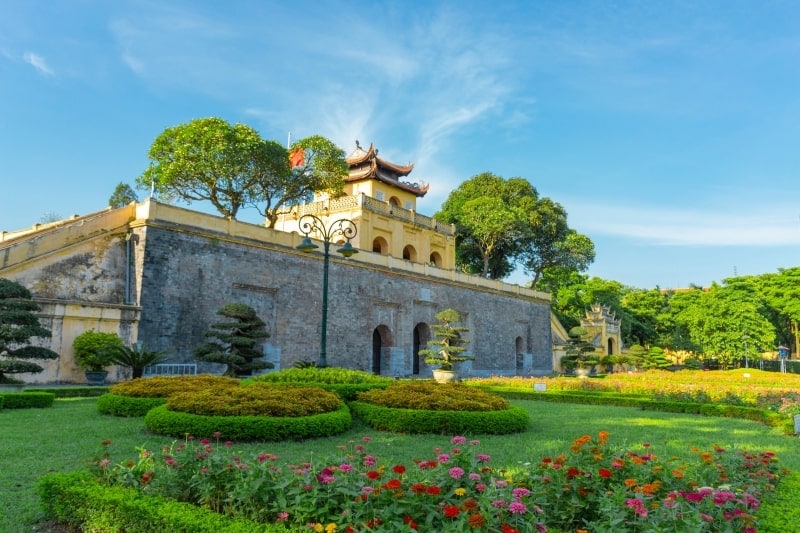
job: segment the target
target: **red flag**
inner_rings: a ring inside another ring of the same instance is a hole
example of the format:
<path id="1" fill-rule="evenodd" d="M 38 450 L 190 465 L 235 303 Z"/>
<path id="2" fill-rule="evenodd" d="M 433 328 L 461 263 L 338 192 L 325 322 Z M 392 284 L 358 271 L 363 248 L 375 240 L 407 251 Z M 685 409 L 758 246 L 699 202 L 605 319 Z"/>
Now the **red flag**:
<path id="1" fill-rule="evenodd" d="M 290 153 L 290 167 L 294 168 L 305 165 L 305 152 L 303 148 L 298 148 Z"/>

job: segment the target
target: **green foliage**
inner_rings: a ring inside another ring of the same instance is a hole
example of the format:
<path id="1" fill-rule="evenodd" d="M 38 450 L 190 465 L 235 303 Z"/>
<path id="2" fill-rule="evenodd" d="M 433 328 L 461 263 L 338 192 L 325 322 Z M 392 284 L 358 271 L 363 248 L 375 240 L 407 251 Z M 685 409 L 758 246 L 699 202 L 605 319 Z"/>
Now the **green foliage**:
<path id="1" fill-rule="evenodd" d="M 101 531 L 109 533 L 150 533 L 154 531 L 189 531 L 199 533 L 249 533 L 260 530 L 265 533 L 287 531 L 280 525 L 256 524 L 245 519 L 228 517 L 187 503 L 179 502 L 156 495 L 143 494 L 135 489 L 120 486 L 110 487 L 98 484 L 88 472 L 74 472 L 65 474 L 58 473 L 45 475 L 39 482 L 38 491 L 46 516 L 85 531 Z"/>
<path id="2" fill-rule="evenodd" d="M 797 502 L 800 491 L 800 472 L 794 472 L 781 479 L 778 491 L 763 499 L 759 511 L 759 517 L 758 532 L 763 533 L 783 533 L 795 530 L 800 522 L 800 507 Z"/>
<path id="3" fill-rule="evenodd" d="M 101 414 L 124 417 L 140 417 L 145 416 L 148 411 L 153 408 L 166 403 L 166 398 L 160 397 L 151 398 L 145 397 L 134 397 L 108 393 L 101 396 L 97 399 L 97 409 Z"/>
<path id="4" fill-rule="evenodd" d="M 291 149 L 304 148 L 306 164 L 294 169 L 290 168 L 289 153 L 279 142 L 263 140 L 255 130 L 244 124 L 230 124 L 221 119 L 212 117 L 199 119 L 167 129 L 156 138 L 149 151 L 151 165 L 136 181 L 141 187 L 149 187 L 153 183 L 160 196 L 169 200 L 179 198 L 186 201 L 210 201 L 223 216 L 234 219 L 242 207 L 253 206 L 268 217 L 271 226 L 282 208 L 306 200 L 314 190 L 337 192 L 341 191 L 347 170 L 343 152 L 324 137 L 314 136 L 298 141 Z"/>
<path id="5" fill-rule="evenodd" d="M 114 190 L 108 201 L 108 205 L 113 208 L 119 208 L 127 205 L 133 202 L 138 202 L 138 197 L 137 195 L 130 185 L 120 182 Z"/>
<path id="6" fill-rule="evenodd" d="M 55 394 L 44 392 L 21 392 L 17 393 L 0 393 L 0 397 L 4 400 L 3 405 L 5 409 L 38 408 L 43 408 L 52 407 L 55 398 Z"/>
<path id="7" fill-rule="evenodd" d="M 92 328 L 82 333 L 75 338 L 73 342 L 73 351 L 76 363 L 81 367 L 89 371 L 101 371 L 115 362 L 116 354 L 124 346 L 122 341 L 116 333 L 104 332 L 95 332 Z"/>
<path id="8" fill-rule="evenodd" d="M 110 393 L 123 396 L 146 398 L 165 398 L 177 392 L 185 392 L 196 390 L 213 389 L 224 395 L 223 389 L 240 386 L 239 380 L 233 378 L 206 374 L 178 376 L 157 376 L 150 378 L 140 378 L 115 384 L 108 389 Z"/>
<path id="9" fill-rule="evenodd" d="M 527 430 L 531 420 L 526 411 L 518 407 L 511 406 L 504 410 L 481 411 L 442 411 L 418 409 L 402 409 L 388 407 L 357 401 L 350 404 L 353 414 L 374 429 L 405 434 L 495 434 L 499 435 L 523 432 Z"/>
<path id="10" fill-rule="evenodd" d="M 263 360 L 263 353 L 256 347 L 258 342 L 269 337 L 264 323 L 250 306 L 240 303 L 232 303 L 224 306 L 218 310 L 217 314 L 229 319 L 212 325 L 205 335 L 209 341 L 195 348 L 195 357 L 200 361 L 227 364 L 225 375 L 230 377 L 250 375 L 253 371 L 275 367 L 272 363 Z"/>
<path id="11" fill-rule="evenodd" d="M 118 347 L 114 354 L 114 363 L 132 370 L 132 379 L 141 378 L 146 367 L 152 365 L 158 364 L 164 360 L 168 352 L 164 351 L 150 351 L 143 345 L 134 344 L 129 347 L 123 346 Z"/>
<path id="12" fill-rule="evenodd" d="M 33 338 L 49 338 L 52 333 L 41 325 L 37 312 L 41 309 L 32 300 L 32 296 L 29 290 L 20 284 L 4 278 L 0 278 L 0 383 L 13 383 L 17 381 L 7 376 L 8 374 L 27 373 L 41 373 L 43 368 L 29 359 L 57 359 L 59 354 L 47 348 L 29 345 Z"/>
<path id="13" fill-rule="evenodd" d="M 428 380 L 397 381 L 386 389 L 376 389 L 358 395 L 358 401 L 395 408 L 435 410 L 442 411 L 479 411 L 502 410 L 509 408 L 507 401 L 497 395 L 483 391 L 479 389 L 460 384 L 438 384 Z"/>
<path id="14" fill-rule="evenodd" d="M 209 388 L 171 394 L 167 400 L 167 408 L 171 410 L 202 415 L 227 416 L 252 415 L 278 417 L 300 417 L 335 411 L 339 408 L 341 401 L 336 394 L 314 387 L 297 387 L 281 385 L 255 384 L 241 387 L 226 387 L 222 390 Z"/>
<path id="15" fill-rule="evenodd" d="M 182 437 L 188 434 L 200 437 L 211 437 L 216 433 L 227 439 L 242 441 L 271 441 L 300 440 L 330 436 L 342 433 L 351 427 L 352 419 L 349 408 L 342 402 L 336 411 L 302 417 L 277 417 L 252 415 L 234 416 L 222 416 L 200 415 L 169 410 L 166 405 L 153 408 L 146 415 L 144 421 L 148 431 L 158 434 Z"/>
<path id="16" fill-rule="evenodd" d="M 469 331 L 467 327 L 458 325 L 463 317 L 456 309 L 448 308 L 436 313 L 436 319 L 440 322 L 431 326 L 435 337 L 428 342 L 429 348 L 419 350 L 419 355 L 423 356 L 426 363 L 430 365 L 437 366 L 443 370 L 452 370 L 455 363 L 474 359 L 474 357 L 462 355 L 467 349 L 463 346 L 469 342 L 461 335 Z"/>
<path id="17" fill-rule="evenodd" d="M 599 356 L 596 352 L 596 348 L 588 339 L 589 334 L 585 328 L 579 326 L 571 328 L 568 334 L 567 345 L 565 355 L 562 359 L 562 364 L 566 369 L 577 368 L 589 368 L 599 363 Z"/>
<path id="18" fill-rule="evenodd" d="M 374 383 L 378 384 L 391 383 L 394 379 L 384 376 L 377 375 L 359 370 L 335 367 L 318 368 L 314 365 L 304 367 L 295 367 L 254 377 L 253 382 L 288 383 L 292 382 L 305 383 L 348 384 Z"/>

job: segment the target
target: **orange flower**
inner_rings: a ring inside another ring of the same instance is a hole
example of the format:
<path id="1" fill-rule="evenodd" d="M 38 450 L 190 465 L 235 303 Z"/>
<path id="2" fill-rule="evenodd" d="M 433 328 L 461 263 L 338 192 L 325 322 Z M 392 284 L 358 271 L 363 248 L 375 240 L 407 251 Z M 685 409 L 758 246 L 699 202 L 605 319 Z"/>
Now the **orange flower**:
<path id="1" fill-rule="evenodd" d="M 624 480 L 624 483 L 626 487 L 631 488 L 635 487 L 637 484 L 636 480 L 635 480 L 631 478 L 628 478 Z"/>
<path id="2" fill-rule="evenodd" d="M 468 518 L 468 523 L 470 527 L 476 528 L 480 528 L 484 526 L 485 522 L 485 518 L 480 514 L 470 514 Z"/>
<path id="3" fill-rule="evenodd" d="M 598 440 L 599 444 L 604 445 L 606 444 L 608 440 L 609 434 L 607 431 L 600 431 L 598 434 Z"/>

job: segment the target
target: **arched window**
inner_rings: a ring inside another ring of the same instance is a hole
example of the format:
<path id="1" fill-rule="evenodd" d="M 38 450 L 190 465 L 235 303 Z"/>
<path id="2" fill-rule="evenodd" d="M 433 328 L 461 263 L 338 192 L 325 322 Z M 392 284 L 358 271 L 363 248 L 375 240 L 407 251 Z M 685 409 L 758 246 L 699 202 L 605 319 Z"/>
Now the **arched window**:
<path id="1" fill-rule="evenodd" d="M 397 196 L 392 196 L 391 198 L 390 196 L 389 202 L 391 206 L 400 207 L 401 204 L 399 198 L 395 197 Z"/>
<path id="2" fill-rule="evenodd" d="M 403 259 L 409 260 L 412 261 L 416 261 L 417 257 L 417 253 L 414 247 L 410 245 L 408 245 L 404 247 L 403 252 Z"/>
<path id="3" fill-rule="evenodd" d="M 441 255 L 437 252 L 434 252 L 430 254 L 430 265 L 435 266 L 441 268 L 442 266 L 442 259 Z"/>
<path id="4" fill-rule="evenodd" d="M 387 241 L 382 237 L 377 237 L 373 240 L 372 251 L 374 252 L 386 255 L 389 253 L 389 246 Z"/>

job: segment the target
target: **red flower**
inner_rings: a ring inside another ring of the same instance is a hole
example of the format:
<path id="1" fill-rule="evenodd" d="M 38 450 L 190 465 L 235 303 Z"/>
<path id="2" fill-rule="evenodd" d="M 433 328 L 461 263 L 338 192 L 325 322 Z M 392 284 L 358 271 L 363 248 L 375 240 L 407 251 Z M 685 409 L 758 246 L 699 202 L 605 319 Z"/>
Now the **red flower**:
<path id="1" fill-rule="evenodd" d="M 460 510 L 458 506 L 452 505 L 448 505 L 444 507 L 444 515 L 449 518 L 454 518 L 458 516 L 460 512 Z"/>
<path id="2" fill-rule="evenodd" d="M 385 485 L 385 489 L 386 488 L 390 490 L 400 489 L 402 487 L 402 483 L 400 480 L 396 479 L 391 479 L 393 480 L 389 480 Z"/>
<path id="3" fill-rule="evenodd" d="M 485 522 L 485 518 L 480 514 L 471 514 L 468 519 L 468 523 L 470 527 L 476 528 L 480 528 L 484 526 Z"/>
<path id="4" fill-rule="evenodd" d="M 404 516 L 403 521 L 413 530 L 417 530 L 418 526 L 411 516 L 408 515 Z"/>
<path id="5" fill-rule="evenodd" d="M 393 468 L 393 470 L 396 474 L 401 475 L 405 473 L 406 469 L 404 465 L 395 465 Z"/>
<path id="6" fill-rule="evenodd" d="M 601 468 L 598 473 L 601 477 L 606 478 L 610 478 L 612 475 L 611 471 L 605 468 Z"/>
<path id="7" fill-rule="evenodd" d="M 431 486 L 427 488 L 427 493 L 431 495 L 438 495 L 441 493 L 441 489 L 437 486 Z"/>
<path id="8" fill-rule="evenodd" d="M 501 528 L 502 533 L 520 533 L 519 530 L 507 524 L 503 524 L 502 523 Z"/>
<path id="9" fill-rule="evenodd" d="M 375 480 L 380 478 L 380 473 L 377 471 L 373 471 L 368 471 L 367 473 L 367 477 L 370 479 Z"/>
<path id="10" fill-rule="evenodd" d="M 416 494 L 422 494 L 426 492 L 426 488 L 428 487 L 422 483 L 416 483 L 411 486 L 411 488 L 412 492 Z"/>
<path id="11" fill-rule="evenodd" d="M 582 471 L 574 467 L 570 467 L 567 471 L 566 475 L 568 479 L 572 479 L 576 477 L 577 477 L 583 473 Z"/>

